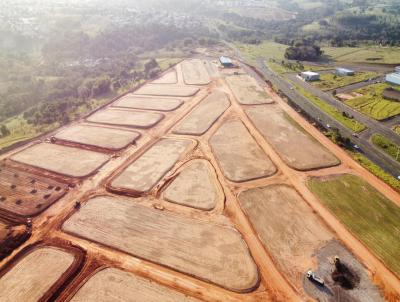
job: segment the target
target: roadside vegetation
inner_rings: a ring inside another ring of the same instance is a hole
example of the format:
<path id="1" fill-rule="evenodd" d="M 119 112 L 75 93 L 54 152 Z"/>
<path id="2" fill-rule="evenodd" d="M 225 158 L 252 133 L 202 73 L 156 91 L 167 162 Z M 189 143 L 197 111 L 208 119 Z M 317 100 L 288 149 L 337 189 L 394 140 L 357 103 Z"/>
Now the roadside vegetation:
<path id="1" fill-rule="evenodd" d="M 279 74 L 291 72 L 314 71 L 318 71 L 330 69 L 330 67 L 328 66 L 310 65 L 306 65 L 301 62 L 296 62 L 281 60 L 283 61 L 278 61 L 274 59 L 269 59 L 269 60 L 264 63 L 270 68 L 270 69 Z"/>
<path id="2" fill-rule="evenodd" d="M 322 73 L 320 76 L 320 81 L 311 82 L 313 83 L 311 84 L 319 88 L 324 91 L 332 90 L 352 84 L 364 81 L 377 76 L 379 74 L 372 72 L 358 72 L 353 76 L 341 76 L 334 74 L 334 72 L 330 73 Z"/>
<path id="3" fill-rule="evenodd" d="M 398 125 L 396 125 L 393 129 L 395 133 L 399 134 L 400 136 L 400 126 Z"/>
<path id="4" fill-rule="evenodd" d="M 359 177 L 351 175 L 341 175 L 332 177 L 327 179 L 313 178 L 309 180 L 308 185 L 311 190 L 350 231 L 355 235 L 375 253 L 386 265 L 389 268 L 398 275 L 400 275 L 400 259 L 397 254 L 400 249 L 400 242 L 397 237 L 400 232 L 400 208 Z"/>
<path id="5" fill-rule="evenodd" d="M 397 161 L 400 162 L 400 146 L 397 145 L 385 137 L 379 134 L 374 134 L 371 139 L 372 143 L 377 147 L 390 156 Z"/>
<path id="6" fill-rule="evenodd" d="M 352 131 L 357 133 L 362 131 L 368 128 L 363 124 L 359 122 L 355 119 L 344 114 L 329 104 L 328 104 L 319 98 L 310 93 L 301 87 L 297 85 L 292 82 L 292 83 L 301 94 L 322 110 L 327 114 Z"/>
<path id="7" fill-rule="evenodd" d="M 388 100 L 383 98 L 382 94 L 385 89 L 392 86 L 385 83 L 380 83 L 367 86 L 362 88 L 355 91 L 356 92 L 363 95 L 347 101 L 346 100 L 346 104 L 354 108 L 362 113 L 367 115 L 377 120 L 383 120 L 396 115 L 400 114 L 400 102 Z"/>

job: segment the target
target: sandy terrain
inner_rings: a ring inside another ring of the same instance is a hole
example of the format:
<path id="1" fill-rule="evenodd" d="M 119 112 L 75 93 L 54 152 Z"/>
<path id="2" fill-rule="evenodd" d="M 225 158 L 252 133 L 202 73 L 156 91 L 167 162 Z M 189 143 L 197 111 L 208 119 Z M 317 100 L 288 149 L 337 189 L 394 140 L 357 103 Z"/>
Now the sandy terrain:
<path id="1" fill-rule="evenodd" d="M 125 126 L 137 128 L 150 128 L 154 126 L 160 122 L 164 118 L 164 114 L 138 111 L 133 111 L 113 109 L 104 109 L 106 110 L 99 111 L 88 117 L 87 119 L 89 122 L 105 124 L 112 125 Z"/>
<path id="2" fill-rule="evenodd" d="M 154 84 L 176 84 L 178 80 L 177 78 L 177 74 L 175 69 L 171 69 L 173 70 L 169 71 L 161 76 L 161 77 L 151 82 Z"/>
<path id="3" fill-rule="evenodd" d="M 171 268 L 176 270 L 219 285 L 234 291 L 241 292 L 248 291 L 257 286 L 259 280 L 258 271 L 245 243 L 238 232 L 232 228 L 223 227 L 209 222 L 200 222 L 195 219 L 184 218 L 170 213 L 143 206 L 132 200 L 126 198 L 120 199 L 105 196 L 91 199 L 83 205 L 81 209 L 63 224 L 64 231 L 113 247 L 133 255 Z"/>
<path id="4" fill-rule="evenodd" d="M 26 172 L 20 171 L 6 165 L 0 168 L 0 209 L 22 216 L 28 217 L 35 216 L 62 197 L 67 192 L 67 185 L 56 181 Z"/>
<path id="5" fill-rule="evenodd" d="M 68 127 L 59 132 L 55 135 L 56 139 L 62 140 L 75 143 L 86 145 L 113 150 L 117 151 L 127 147 L 127 146 L 135 141 L 140 137 L 140 133 L 133 131 L 112 128 L 100 127 L 82 124 L 81 124 Z"/>
<path id="6" fill-rule="evenodd" d="M 73 255 L 65 251 L 51 247 L 39 248 L 32 251 L 21 259 L 13 268 L 0 278 L 0 301 L 5 302 L 37 302 L 69 268 L 73 263 L 74 259 Z"/>
<path id="7" fill-rule="evenodd" d="M 224 197 L 222 190 L 214 172 L 213 168 L 207 160 L 193 160 L 184 166 L 184 168 L 163 193 L 163 198 L 171 202 L 202 210 L 210 210 L 214 209 L 218 202 L 223 202 Z"/>
<path id="8" fill-rule="evenodd" d="M 112 107 L 117 107 L 148 110 L 165 111 L 171 111 L 175 110 L 180 107 L 183 103 L 183 101 L 178 99 L 173 99 L 156 97 L 140 97 L 130 94 L 114 102 Z"/>
<path id="9" fill-rule="evenodd" d="M 192 141 L 180 139 L 161 139 L 142 155 L 131 164 L 120 174 L 116 178 L 112 180 L 111 185 L 112 189 L 119 189 L 136 192 L 146 192 L 152 189 L 162 178 L 177 162 L 181 156 L 185 154 L 193 143 Z"/>
<path id="10" fill-rule="evenodd" d="M 191 298 L 170 289 L 124 271 L 113 268 L 107 268 L 98 272 L 85 283 L 73 297 L 70 301 L 73 302 L 86 302 L 90 301 L 103 302 L 115 301 L 134 302 L 194 302 L 199 300 Z"/>
<path id="11" fill-rule="evenodd" d="M 15 161 L 64 175 L 75 177 L 85 177 L 93 173 L 109 160 L 108 155 L 96 152 L 63 146 L 54 144 L 41 143 L 30 147 L 12 156 L 11 159 Z"/>
<path id="12" fill-rule="evenodd" d="M 184 97 L 188 97 L 193 96 L 198 93 L 200 89 L 196 87 L 177 85 L 153 84 L 152 84 L 148 84 L 135 91 L 135 95 L 150 95 L 159 96 Z"/>
<path id="13" fill-rule="evenodd" d="M 253 105 L 266 104 L 273 103 L 273 101 L 267 94 L 259 85 L 255 79 L 247 75 L 234 75 L 226 77 L 227 82 L 237 99 L 240 104 L 245 105 Z"/>
<path id="14" fill-rule="evenodd" d="M 268 157 L 255 141 L 246 128 L 240 120 L 231 120 L 223 124 L 218 131 L 214 134 L 210 140 L 210 145 L 215 156 L 225 176 L 230 180 L 236 182 L 242 182 L 270 176 L 276 172 L 276 168 Z"/>
<path id="15" fill-rule="evenodd" d="M 340 162 L 335 156 L 309 135 L 294 121 L 289 118 L 278 106 L 271 105 L 259 106 L 249 108 L 245 110 L 250 119 L 265 138 L 269 142 L 282 158 L 288 166 L 301 171 L 324 168 L 340 164 Z"/>
<path id="16" fill-rule="evenodd" d="M 205 85 L 209 84 L 211 80 L 208 72 L 205 66 L 205 61 L 198 59 L 194 59 L 190 60 L 186 60 L 181 63 L 183 75 L 184 80 L 185 84 L 192 85 Z"/>
<path id="17" fill-rule="evenodd" d="M 230 102 L 226 94 L 221 91 L 217 90 L 212 93 L 195 108 L 176 128 L 173 133 L 179 134 L 196 135 L 201 135 L 205 133 L 216 121 L 230 106 Z"/>

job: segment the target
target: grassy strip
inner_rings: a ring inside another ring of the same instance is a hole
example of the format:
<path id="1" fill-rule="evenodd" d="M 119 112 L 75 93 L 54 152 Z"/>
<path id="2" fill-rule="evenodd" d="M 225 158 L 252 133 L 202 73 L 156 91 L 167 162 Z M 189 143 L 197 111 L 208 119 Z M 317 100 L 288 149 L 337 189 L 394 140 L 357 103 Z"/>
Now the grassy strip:
<path id="1" fill-rule="evenodd" d="M 266 62 L 265 63 L 270 69 L 279 74 L 291 72 L 291 73 L 296 72 L 301 72 L 306 70 L 309 71 L 316 71 L 327 70 L 330 68 L 327 66 L 323 66 L 305 65 L 301 65 L 304 68 L 299 68 L 300 65 L 298 65 L 293 64 L 293 68 L 289 68 L 289 67 L 284 65 L 280 62 L 270 60 Z"/>
<path id="2" fill-rule="evenodd" d="M 313 178 L 309 180 L 308 185 L 311 190 L 334 214 L 343 224 L 365 244 L 392 270 L 400 276 L 400 260 L 399 256 L 400 246 L 400 241 L 398 237 L 400 233 L 400 208 L 362 179 L 353 175 L 342 175 L 332 177 L 327 179 Z"/>
<path id="3" fill-rule="evenodd" d="M 285 59 L 284 56 L 286 50 L 289 46 L 269 41 L 264 41 L 263 43 L 255 45 L 251 44 L 235 43 L 236 48 L 240 51 L 241 55 L 249 62 L 254 64 L 259 57 L 263 57 L 270 58 L 280 61 Z"/>
<path id="4" fill-rule="evenodd" d="M 379 134 L 374 134 L 371 139 L 372 143 L 377 147 L 397 161 L 400 162 L 400 146 L 399 146 L 395 144 L 387 138 Z"/>
<path id="5" fill-rule="evenodd" d="M 384 99 L 382 95 L 384 89 L 392 86 L 384 83 L 380 83 L 364 87 L 360 89 L 356 90 L 356 92 L 362 94 L 362 96 L 346 101 L 346 104 L 354 108 L 362 113 L 367 115 L 377 120 L 383 120 L 396 115 L 400 114 L 400 102 L 393 101 Z"/>
<path id="6" fill-rule="evenodd" d="M 357 133 L 362 131 L 368 128 L 363 124 L 359 122 L 355 119 L 344 116 L 343 114 L 334 107 L 308 92 L 301 87 L 293 83 L 293 84 L 299 92 L 322 110 L 327 114 L 352 131 Z"/>
<path id="7" fill-rule="evenodd" d="M 400 135 L 400 126 L 398 125 L 393 128 L 393 129 L 396 134 Z"/>
<path id="8" fill-rule="evenodd" d="M 379 74 L 372 72 L 359 72 L 352 76 L 338 76 L 333 73 L 325 73 L 320 75 L 321 80 L 319 81 L 313 82 L 313 85 L 319 88 L 324 91 L 332 90 L 341 87 L 360 82 L 364 81 L 368 79 L 376 77 Z"/>

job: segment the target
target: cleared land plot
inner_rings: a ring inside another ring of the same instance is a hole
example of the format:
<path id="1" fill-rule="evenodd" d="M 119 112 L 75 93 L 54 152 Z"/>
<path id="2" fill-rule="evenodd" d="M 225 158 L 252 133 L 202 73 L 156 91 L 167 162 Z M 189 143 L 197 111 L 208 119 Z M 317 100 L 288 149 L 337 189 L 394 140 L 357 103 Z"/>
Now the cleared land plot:
<path id="1" fill-rule="evenodd" d="M 240 104 L 245 105 L 251 105 L 266 104 L 273 103 L 273 101 L 267 94 L 259 85 L 256 80 L 248 75 L 234 75 L 226 78 L 226 80 Z"/>
<path id="2" fill-rule="evenodd" d="M 177 74 L 175 69 L 172 70 L 164 74 L 159 78 L 151 82 L 154 84 L 176 84 L 178 80 L 177 78 Z"/>
<path id="3" fill-rule="evenodd" d="M 108 161 L 109 157 L 105 154 L 81 149 L 46 143 L 39 143 L 41 144 L 34 145 L 12 156 L 11 159 L 18 162 L 67 176 L 76 177 L 86 177 L 93 173 Z"/>
<path id="4" fill-rule="evenodd" d="M 23 243 L 29 236 L 28 230 L 26 225 L 12 225 L 0 220 L 0 261 L 9 255 L 12 251 Z M 1 292 L 0 295 L 1 297 Z"/>
<path id="5" fill-rule="evenodd" d="M 391 270 L 400 275 L 400 260 L 399 256 L 400 246 L 399 233 L 400 235 L 400 208 L 359 177 L 346 174 L 322 178 L 313 178 L 309 180 L 308 185 L 313 193 L 337 216 L 340 221 L 378 256 Z"/>
<path id="6" fill-rule="evenodd" d="M 167 200 L 171 202 L 203 210 L 213 210 L 219 201 L 223 201 L 224 197 L 216 175 L 210 163 L 205 160 L 191 160 L 173 181 L 164 192 L 163 197 Z"/>
<path id="7" fill-rule="evenodd" d="M 366 80 L 378 76 L 378 74 L 373 72 L 356 72 L 354 76 L 338 76 L 333 73 L 322 73 L 320 76 L 320 81 L 316 81 L 311 83 L 313 85 L 319 88 L 324 91 L 332 90 L 337 88 L 342 87 Z"/>
<path id="8" fill-rule="evenodd" d="M 63 230 L 87 239 L 113 247 L 140 258 L 163 265 L 176 270 L 216 284 L 228 289 L 239 292 L 251 291 L 258 284 L 259 278 L 258 271 L 245 243 L 239 233 L 232 228 L 223 227 L 209 222 L 199 222 L 198 220 L 177 216 L 167 212 L 149 208 L 127 199 L 119 199 L 105 196 L 94 198 L 83 204 L 80 210 L 63 224 Z"/>
<path id="9" fill-rule="evenodd" d="M 181 63 L 183 76 L 185 84 L 192 85 L 205 85 L 209 84 L 211 80 L 207 70 L 205 66 L 205 62 L 202 60 L 196 59 L 192 59 L 194 60 L 185 60 L 185 61 Z"/>
<path id="10" fill-rule="evenodd" d="M 382 94 L 385 89 L 392 86 L 384 83 L 380 83 L 378 84 L 370 85 L 357 90 L 354 92 L 361 94 L 362 96 L 354 98 L 350 100 L 346 101 L 346 104 L 354 108 L 364 114 L 373 118 L 377 120 L 383 120 L 396 115 L 400 114 L 400 102 L 388 100 L 383 98 Z"/>
<path id="11" fill-rule="evenodd" d="M 117 107 L 148 110 L 165 111 L 172 111 L 177 109 L 183 104 L 183 100 L 163 98 L 157 97 L 158 98 L 146 97 L 138 97 L 132 94 L 130 94 L 116 101 L 112 106 Z"/>
<path id="12" fill-rule="evenodd" d="M 210 140 L 210 145 L 225 177 L 234 182 L 243 182 L 270 176 L 276 172 L 276 168 L 269 158 L 255 141 L 241 121 L 237 120 L 232 120 L 223 124 L 213 136 Z"/>
<path id="13" fill-rule="evenodd" d="M 162 178 L 177 162 L 181 156 L 185 154 L 193 143 L 191 140 L 170 139 L 161 139 L 131 164 L 111 182 L 111 188 L 113 189 L 130 191 L 134 193 L 142 193 L 151 190 Z"/>
<path id="14" fill-rule="evenodd" d="M 140 133 L 126 130 L 101 127 L 86 125 L 75 125 L 64 129 L 56 134 L 55 137 L 57 139 L 80 144 L 113 150 L 120 150 L 127 147 L 127 146 L 135 141 L 140 135 Z"/>
<path id="15" fill-rule="evenodd" d="M 243 209 L 264 245 L 266 247 L 285 274 L 294 284 L 297 288 L 301 288 L 304 274 L 313 264 L 313 255 L 318 248 L 333 238 L 331 233 L 323 226 L 316 216 L 297 192 L 291 187 L 284 185 L 272 185 L 270 186 L 252 189 L 242 192 L 239 196 L 239 201 Z"/>
<path id="16" fill-rule="evenodd" d="M 352 48 L 350 47 L 324 47 L 322 49 L 325 55 L 332 58 L 336 61 L 342 62 L 359 63 L 370 63 L 393 64 L 398 64 L 400 61 L 400 48 L 396 47 L 382 47 L 384 48 L 378 47 Z"/>
<path id="17" fill-rule="evenodd" d="M 340 162 L 337 158 L 312 137 L 284 112 L 279 108 L 275 106 L 271 107 L 269 106 L 259 106 L 246 109 L 246 112 L 250 119 L 265 138 L 274 148 L 287 165 L 294 169 L 303 171 L 334 166 L 339 164 Z"/>
<path id="18" fill-rule="evenodd" d="M 62 197 L 67 191 L 67 185 L 47 178 L 41 177 L 35 174 L 20 171 L 6 165 L 0 165 L 0 209 L 18 215 L 26 217 L 34 216 L 38 214 Z"/>
<path id="19" fill-rule="evenodd" d="M 74 261 L 74 256 L 63 250 L 51 247 L 43 247 L 34 250 L 25 256 L 14 266 L 0 278 L 0 300 L 4 302 L 35 302 L 42 298 L 46 293 L 62 276 L 71 266 Z"/>
<path id="20" fill-rule="evenodd" d="M 70 301 L 73 302 L 85 302 L 89 301 L 104 302 L 114 301 L 135 302 L 143 301 L 148 302 L 157 302 L 161 301 L 166 302 L 194 302 L 199 300 L 185 296 L 185 295 L 163 286 L 132 274 L 115 268 L 107 268 L 98 272 L 89 279 L 77 292 Z"/>
<path id="21" fill-rule="evenodd" d="M 89 122 L 121 126 L 125 126 L 137 128 L 150 128 L 154 126 L 160 122 L 164 118 L 164 114 L 157 113 L 137 111 L 133 111 L 113 109 L 104 109 L 106 110 L 99 111 L 88 117 L 87 119 Z"/>
<path id="22" fill-rule="evenodd" d="M 220 91 L 215 91 L 211 94 L 204 100 L 183 120 L 173 132 L 177 134 L 198 135 L 203 135 L 217 120 L 230 106 L 230 102 L 226 94 Z"/>
<path id="23" fill-rule="evenodd" d="M 152 84 L 148 84 L 135 91 L 135 95 L 151 95 L 158 96 L 185 97 L 189 97 L 193 96 L 198 93 L 200 89 L 196 87 L 179 85 Z"/>

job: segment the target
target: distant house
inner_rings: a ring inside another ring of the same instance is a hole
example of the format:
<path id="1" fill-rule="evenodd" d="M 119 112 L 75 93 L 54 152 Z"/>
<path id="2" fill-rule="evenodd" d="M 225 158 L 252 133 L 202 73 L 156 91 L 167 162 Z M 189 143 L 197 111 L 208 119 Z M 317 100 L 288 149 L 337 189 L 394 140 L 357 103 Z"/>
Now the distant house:
<path id="1" fill-rule="evenodd" d="M 349 69 L 343 68 L 336 68 L 336 75 L 341 76 L 352 76 L 356 73 L 354 71 Z"/>
<path id="2" fill-rule="evenodd" d="M 386 82 L 391 84 L 400 85 L 400 73 L 390 73 L 392 74 L 387 74 L 385 80 Z"/>
<path id="3" fill-rule="evenodd" d="M 400 66 L 396 66 L 398 67 L 395 67 L 395 71 L 396 73 L 400 73 Z"/>
<path id="4" fill-rule="evenodd" d="M 315 72 L 309 71 L 305 71 L 307 72 L 301 72 L 300 76 L 306 81 L 316 81 L 320 80 L 320 74 Z"/>
<path id="5" fill-rule="evenodd" d="M 234 65 L 231 59 L 227 57 L 221 56 L 219 60 L 220 60 L 221 65 L 226 68 L 230 68 L 234 67 Z"/>

